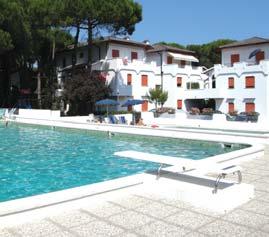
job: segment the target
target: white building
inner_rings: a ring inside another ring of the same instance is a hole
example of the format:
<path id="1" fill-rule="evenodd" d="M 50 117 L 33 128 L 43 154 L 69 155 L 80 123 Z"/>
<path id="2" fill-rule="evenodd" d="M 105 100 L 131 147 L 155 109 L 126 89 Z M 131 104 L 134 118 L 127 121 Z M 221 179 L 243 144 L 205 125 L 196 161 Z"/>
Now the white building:
<path id="1" fill-rule="evenodd" d="M 171 107 L 181 109 L 185 109 L 183 102 L 183 96 L 186 89 L 191 87 L 191 83 L 197 87 L 202 87 L 205 77 L 202 73 L 202 67 L 197 67 L 198 59 L 194 57 L 195 52 L 162 45 L 156 45 L 152 46 L 147 42 L 136 42 L 129 39 L 121 39 L 108 37 L 96 42 L 93 48 L 93 60 L 92 69 L 102 72 L 111 88 L 113 97 L 122 103 L 130 98 L 139 99 L 146 99 L 149 89 L 163 86 L 163 89 L 169 92 L 168 100 L 165 104 L 166 107 Z M 71 50 L 67 50 L 62 52 L 58 53 L 57 57 L 58 79 L 59 84 L 62 85 L 67 76 L 68 69 L 70 69 L 72 63 Z M 81 45 L 77 53 L 77 66 L 85 65 L 87 61 L 87 45 Z M 146 101 L 143 105 L 135 106 L 136 111 L 147 111 L 155 107 Z M 125 108 L 119 108 L 122 110 Z"/>
<path id="2" fill-rule="evenodd" d="M 197 108 L 202 112 L 203 108 L 209 108 L 220 111 L 223 113 L 244 112 L 259 112 L 259 122 L 267 121 L 269 118 L 269 80 L 268 76 L 269 70 L 269 40 L 256 37 L 226 45 L 221 47 L 222 61 L 220 65 L 215 65 L 212 69 L 205 70 L 200 66 L 198 66 L 198 60 L 195 56 L 195 52 L 163 45 L 151 45 L 147 42 L 136 42 L 129 39 L 121 39 L 108 37 L 98 41 L 95 43 L 92 56 L 93 60 L 92 69 L 102 72 L 105 77 L 107 82 L 112 89 L 112 96 L 121 103 L 130 98 L 139 99 L 145 99 L 150 88 L 163 87 L 164 90 L 168 91 L 168 99 L 164 106 L 191 112 L 191 108 Z M 58 54 L 57 58 L 58 74 L 58 79 L 60 85 L 65 78 L 67 69 L 71 67 L 71 49 Z M 79 47 L 77 55 L 77 66 L 84 65 L 87 63 L 87 46 L 83 45 Z M 155 106 L 146 102 L 142 105 L 135 106 L 135 110 L 140 111 L 148 111 Z M 125 108 L 117 108 L 122 110 Z"/>
<path id="3" fill-rule="evenodd" d="M 215 65 L 211 71 L 211 75 L 208 80 L 205 80 L 204 89 L 200 90 L 193 90 L 186 93 L 185 102 L 188 101 L 199 103 L 203 100 L 211 100 L 215 105 L 214 109 L 226 113 L 231 113 L 235 111 L 246 113 L 259 112 L 259 122 L 263 122 L 269 119 L 269 47 L 269 39 L 254 37 L 249 39 L 222 46 L 221 51 L 222 61 L 220 65 Z"/>

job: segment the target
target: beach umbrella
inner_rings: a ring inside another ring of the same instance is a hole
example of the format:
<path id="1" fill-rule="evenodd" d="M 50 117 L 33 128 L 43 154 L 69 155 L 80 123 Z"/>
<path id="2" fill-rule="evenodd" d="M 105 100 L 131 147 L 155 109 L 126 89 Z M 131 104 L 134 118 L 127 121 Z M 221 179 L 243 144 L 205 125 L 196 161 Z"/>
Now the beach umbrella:
<path id="1" fill-rule="evenodd" d="M 256 56 L 256 53 L 257 55 L 260 51 L 261 53 L 261 49 L 256 49 L 250 53 L 249 58 L 250 59 L 255 56 Z"/>
<path id="2" fill-rule="evenodd" d="M 129 99 L 121 106 L 124 107 L 132 106 L 136 105 L 143 104 L 145 100 L 133 99 Z"/>
<path id="3" fill-rule="evenodd" d="M 122 107 L 126 107 L 131 106 L 142 104 L 146 101 L 145 100 L 135 99 L 128 99 L 122 106 Z M 133 117 L 132 121 L 133 119 L 133 125 L 135 121 L 134 122 L 134 117 L 135 117 L 133 112 Z"/>
<path id="4" fill-rule="evenodd" d="M 108 117 L 108 107 L 111 106 L 115 106 L 120 104 L 116 101 L 111 99 L 102 99 L 104 100 L 100 100 L 95 103 L 96 106 L 106 106 L 107 115 Z"/>

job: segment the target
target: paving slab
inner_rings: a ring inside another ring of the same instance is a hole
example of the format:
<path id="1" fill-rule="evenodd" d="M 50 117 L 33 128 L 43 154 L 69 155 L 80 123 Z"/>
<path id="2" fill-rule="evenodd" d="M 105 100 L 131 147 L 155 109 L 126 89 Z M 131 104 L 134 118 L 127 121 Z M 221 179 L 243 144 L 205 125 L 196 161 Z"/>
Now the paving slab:
<path id="1" fill-rule="evenodd" d="M 206 234 L 210 236 L 225 236 L 229 237 L 234 236 L 251 236 L 250 233 L 254 231 L 252 230 L 240 225 L 239 225 L 224 221 L 225 220 L 217 220 L 214 222 L 204 226 L 198 230 L 200 232 Z"/>

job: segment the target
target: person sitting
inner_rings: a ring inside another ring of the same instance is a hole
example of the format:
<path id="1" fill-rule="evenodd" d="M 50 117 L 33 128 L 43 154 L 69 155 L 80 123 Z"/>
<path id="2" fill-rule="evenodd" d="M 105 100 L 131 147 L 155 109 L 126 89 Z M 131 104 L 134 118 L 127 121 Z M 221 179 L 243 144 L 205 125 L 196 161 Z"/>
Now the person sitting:
<path id="1" fill-rule="evenodd" d="M 136 125 L 141 126 L 145 126 L 145 125 L 142 118 L 140 118 L 136 124 Z"/>

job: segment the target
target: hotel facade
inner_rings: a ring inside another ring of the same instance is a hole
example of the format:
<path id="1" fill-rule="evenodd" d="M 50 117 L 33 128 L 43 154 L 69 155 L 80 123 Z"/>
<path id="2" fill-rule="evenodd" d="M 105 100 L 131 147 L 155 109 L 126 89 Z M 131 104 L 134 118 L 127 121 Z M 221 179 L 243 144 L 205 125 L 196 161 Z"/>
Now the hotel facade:
<path id="1" fill-rule="evenodd" d="M 92 52 L 92 60 L 93 58 L 92 70 L 99 71 L 101 75 L 112 89 L 111 97 L 123 104 L 128 99 L 145 99 L 145 104 L 134 106 L 136 111 L 146 112 L 154 108 L 153 104 L 147 102 L 147 96 L 150 88 L 162 87 L 164 91 L 168 91 L 168 99 L 164 105 L 166 107 L 170 107 L 180 111 L 191 112 L 193 108 L 197 108 L 201 111 L 205 108 L 210 108 L 215 111 L 219 111 L 225 114 L 238 112 L 245 113 L 259 112 L 259 122 L 266 121 L 269 117 L 269 83 L 268 79 L 269 65 L 269 40 L 257 37 L 252 38 L 227 45 L 221 46 L 221 64 L 217 65 L 209 69 L 199 65 L 199 61 L 195 56 L 195 52 L 163 45 L 150 45 L 149 42 L 137 42 L 133 41 L 128 38 L 122 39 L 108 37 L 98 41 L 94 44 Z M 68 76 L 68 71 L 71 69 L 72 49 L 57 53 L 57 67 L 58 83 L 60 87 L 57 94 L 60 94 L 64 88 L 64 83 Z M 78 48 L 77 55 L 77 67 L 86 65 L 88 57 L 87 45 L 82 45 Z M 119 111 L 125 109 L 118 107 Z"/>

